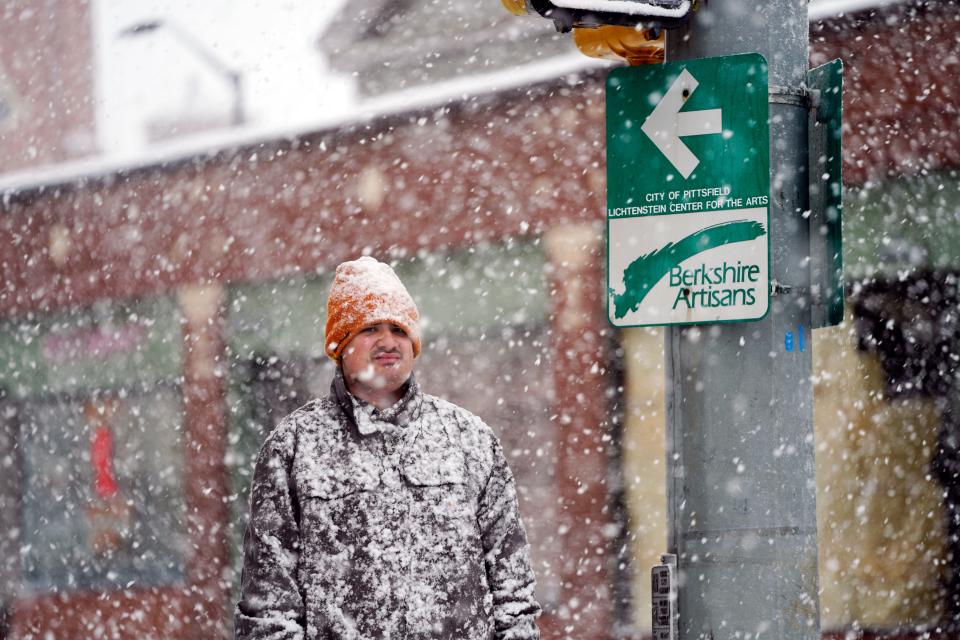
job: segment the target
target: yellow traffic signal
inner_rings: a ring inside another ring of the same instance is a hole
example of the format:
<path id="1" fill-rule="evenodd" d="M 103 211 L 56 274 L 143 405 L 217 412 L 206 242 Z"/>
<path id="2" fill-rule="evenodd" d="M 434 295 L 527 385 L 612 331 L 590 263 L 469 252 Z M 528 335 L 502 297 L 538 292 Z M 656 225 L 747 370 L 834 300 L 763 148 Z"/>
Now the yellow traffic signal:
<path id="1" fill-rule="evenodd" d="M 665 58 L 665 33 L 663 29 L 638 28 L 607 25 L 593 28 L 577 27 L 573 29 L 574 42 L 580 51 L 590 57 L 627 61 L 631 66 L 646 64 L 661 64 Z M 505 4 L 510 0 L 502 0 Z"/>
<path id="2" fill-rule="evenodd" d="M 529 14 L 529 9 L 525 0 L 501 0 L 504 7 L 513 14 L 521 16 Z"/>

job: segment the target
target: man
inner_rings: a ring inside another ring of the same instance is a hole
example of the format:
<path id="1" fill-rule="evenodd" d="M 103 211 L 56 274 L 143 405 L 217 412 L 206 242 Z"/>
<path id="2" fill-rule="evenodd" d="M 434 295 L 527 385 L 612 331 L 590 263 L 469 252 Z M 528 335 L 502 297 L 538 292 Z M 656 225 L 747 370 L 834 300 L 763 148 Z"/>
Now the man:
<path id="1" fill-rule="evenodd" d="M 236 611 L 236 637 L 243 640 L 391 638 L 395 639 L 538 639 L 535 620 L 539 613 L 525 534 L 518 514 L 515 485 L 499 443 L 489 427 L 468 411 L 419 391 L 411 369 L 420 352 L 419 313 L 407 291 L 389 266 L 367 256 L 338 266 L 328 300 L 325 352 L 339 364 L 328 397 L 309 403 L 285 418 L 269 436 L 258 457 L 251 494 L 251 515 L 245 538 L 241 598 Z"/>

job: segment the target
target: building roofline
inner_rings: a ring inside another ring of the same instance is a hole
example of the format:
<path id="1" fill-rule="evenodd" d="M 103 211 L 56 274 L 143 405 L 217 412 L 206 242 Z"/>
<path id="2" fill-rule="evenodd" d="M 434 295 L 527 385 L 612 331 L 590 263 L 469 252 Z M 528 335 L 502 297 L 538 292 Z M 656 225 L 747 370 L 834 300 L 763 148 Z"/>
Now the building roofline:
<path id="1" fill-rule="evenodd" d="M 394 93 L 358 104 L 349 113 L 321 119 L 295 127 L 251 127 L 209 132 L 152 146 L 132 154 L 101 156 L 44 167 L 31 168 L 0 175 L 0 205 L 5 205 L 13 198 L 48 189 L 73 187 L 114 176 L 121 177 L 144 171 L 176 167 L 188 162 L 204 163 L 223 155 L 255 150 L 264 146 L 294 141 L 341 129 L 359 126 L 373 121 L 465 102 L 472 98 L 495 95 L 517 89 L 550 82 L 567 75 L 609 67 L 615 63 L 589 58 L 578 52 L 487 74 L 471 76 Z M 820 0 L 809 7 L 809 19 L 811 23 L 904 4 L 912 0 Z"/>
<path id="2" fill-rule="evenodd" d="M 911 0 L 819 0 L 808 5 L 808 18 L 811 23 L 848 16 L 866 11 L 882 9 L 898 5 L 905 4 Z"/>
<path id="3" fill-rule="evenodd" d="M 589 58 L 578 53 L 553 57 L 548 60 L 486 74 L 472 76 L 395 93 L 358 104 L 349 113 L 321 119 L 296 127 L 253 127 L 211 132 L 152 146 L 138 153 L 103 157 L 96 157 L 40 168 L 26 169 L 0 176 L 0 204 L 4 204 L 12 198 L 32 192 L 76 186 L 112 175 L 120 177 L 143 171 L 171 168 L 187 162 L 203 163 L 225 154 L 253 151 L 267 145 L 290 142 L 405 114 L 413 115 L 420 112 L 465 102 L 471 98 L 489 96 L 553 81 L 564 76 L 612 66 L 610 62 Z"/>

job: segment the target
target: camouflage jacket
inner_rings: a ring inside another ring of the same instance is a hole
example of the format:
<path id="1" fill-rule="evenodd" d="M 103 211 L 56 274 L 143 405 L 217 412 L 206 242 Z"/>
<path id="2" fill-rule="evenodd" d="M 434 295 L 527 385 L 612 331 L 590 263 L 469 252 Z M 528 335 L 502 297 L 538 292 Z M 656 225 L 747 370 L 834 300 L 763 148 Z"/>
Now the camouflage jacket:
<path id="1" fill-rule="evenodd" d="M 518 514 L 515 484 L 498 441 L 488 426 L 466 410 L 420 392 L 412 378 L 403 400 L 382 412 L 351 397 L 338 373 L 329 397 L 309 403 L 285 418 L 269 436 L 258 457 L 251 493 L 251 514 L 245 538 L 241 596 L 235 616 L 236 638 L 244 640 L 391 638 L 396 639 L 538 639 L 535 619 L 539 614 L 525 533 Z"/>

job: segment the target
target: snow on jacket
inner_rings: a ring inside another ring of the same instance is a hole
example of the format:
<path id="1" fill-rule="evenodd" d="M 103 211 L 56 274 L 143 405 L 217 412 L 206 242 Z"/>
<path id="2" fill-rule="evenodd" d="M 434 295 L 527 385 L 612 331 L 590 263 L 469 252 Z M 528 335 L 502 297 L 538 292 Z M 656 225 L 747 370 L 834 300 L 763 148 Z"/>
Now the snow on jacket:
<path id="1" fill-rule="evenodd" d="M 518 514 L 515 483 L 495 434 L 478 417 L 452 404 L 420 392 L 412 378 L 404 397 L 394 406 L 381 412 L 349 395 L 339 372 L 326 399 L 314 400 L 285 418 L 269 436 L 258 457 L 251 494 L 251 515 L 244 542 L 244 565 L 235 623 L 237 640 L 337 639 L 538 639 L 535 619 L 539 614 L 525 533 Z"/>

